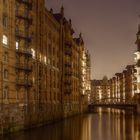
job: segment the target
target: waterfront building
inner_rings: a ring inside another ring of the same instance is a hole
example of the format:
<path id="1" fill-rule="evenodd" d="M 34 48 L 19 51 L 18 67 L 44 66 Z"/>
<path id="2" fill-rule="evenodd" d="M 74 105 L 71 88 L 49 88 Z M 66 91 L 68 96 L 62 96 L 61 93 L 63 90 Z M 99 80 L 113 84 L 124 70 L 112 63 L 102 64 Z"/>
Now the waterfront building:
<path id="1" fill-rule="evenodd" d="M 137 38 L 135 43 L 137 46 L 137 50 L 135 52 L 135 88 L 134 86 L 135 94 L 135 101 L 137 102 L 138 108 L 137 106 L 138 110 L 138 113 L 140 113 L 140 25 L 139 23 L 138 30 L 138 31 L 136 35 Z"/>
<path id="2" fill-rule="evenodd" d="M 105 103 L 110 102 L 110 97 L 111 95 L 109 82 L 108 78 L 106 76 L 101 80 L 92 80 L 91 83 L 91 101 L 92 103 L 96 103 L 100 102 L 101 103 Z"/>
<path id="3" fill-rule="evenodd" d="M 125 80 L 125 94 L 126 102 L 132 102 L 134 98 L 134 71 L 135 73 L 134 65 L 129 65 L 126 67 Z"/>
<path id="4" fill-rule="evenodd" d="M 54 13 L 51 8 L 49 12 L 45 7 L 45 0 L 8 0 L 10 1 L 5 0 L 0 2 L 0 15 L 1 19 L 0 34 L 1 41 L 0 46 L 0 74 L 1 72 L 0 81 L 0 133 L 8 132 L 44 124 L 77 114 L 85 112 L 87 109 L 88 101 L 88 97 L 90 94 L 90 56 L 85 48 L 83 39 L 81 33 L 78 38 L 73 38 L 74 31 L 71 20 L 67 20 L 64 16 L 64 8 L 62 7 L 59 13 Z"/>
<path id="5" fill-rule="evenodd" d="M 91 103 L 95 103 L 103 101 L 102 100 L 102 95 L 103 97 L 102 93 L 102 89 L 101 82 L 103 81 L 99 80 L 92 80 L 91 83 Z"/>
<path id="6" fill-rule="evenodd" d="M 128 65 L 125 70 L 121 73 L 116 73 L 114 77 L 108 80 L 104 76 L 103 80 L 92 80 L 91 89 L 91 102 L 95 103 L 99 102 L 106 103 L 133 103 L 136 97 L 135 96 L 135 77 L 135 69 L 134 65 Z"/>

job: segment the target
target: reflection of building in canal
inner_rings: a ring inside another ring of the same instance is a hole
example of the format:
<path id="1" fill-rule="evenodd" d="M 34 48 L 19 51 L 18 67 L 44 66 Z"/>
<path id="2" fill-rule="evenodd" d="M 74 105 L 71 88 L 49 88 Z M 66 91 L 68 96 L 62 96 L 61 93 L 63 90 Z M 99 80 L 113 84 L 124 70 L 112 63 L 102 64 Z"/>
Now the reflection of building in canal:
<path id="1" fill-rule="evenodd" d="M 132 139 L 137 140 L 139 139 L 139 126 L 140 126 L 138 122 L 139 120 L 138 116 L 134 115 L 134 113 L 130 110 L 123 110 L 107 108 L 98 108 L 98 114 L 99 115 L 95 114 L 93 119 L 92 117 L 92 124 L 93 122 L 92 131 L 92 137 L 96 138 L 98 140 L 102 140 L 106 139 L 107 140 L 109 139 L 124 140 Z M 93 131 L 94 130 L 96 131 Z"/>

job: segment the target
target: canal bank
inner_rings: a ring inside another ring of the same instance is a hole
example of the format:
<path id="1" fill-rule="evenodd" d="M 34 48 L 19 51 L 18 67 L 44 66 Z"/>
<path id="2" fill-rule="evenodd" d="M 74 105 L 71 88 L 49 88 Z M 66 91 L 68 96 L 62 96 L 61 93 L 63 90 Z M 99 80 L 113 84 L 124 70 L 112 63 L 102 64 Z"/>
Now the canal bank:
<path id="1" fill-rule="evenodd" d="M 139 140 L 140 138 L 140 117 L 131 111 L 132 110 L 116 109 L 107 108 L 105 109 L 101 108 L 97 108 L 95 112 L 94 113 L 84 114 L 69 118 L 54 124 L 50 124 L 46 126 L 41 127 L 28 130 L 29 131 L 24 131 L 11 134 L 0 137 L 1 140 L 33 140 L 47 140 L 98 140 Z"/>
<path id="2" fill-rule="evenodd" d="M 72 104 L 71 105 L 67 103 L 67 104 L 47 104 L 42 105 L 42 109 L 34 110 L 35 106 L 31 105 L 30 106 L 26 111 L 22 109 L 21 109 L 17 106 L 13 106 L 9 107 L 9 106 L 6 107 L 5 105 L 3 108 L 3 113 L 0 114 L 0 135 L 11 133 L 18 131 L 32 129 L 32 128 L 45 126 L 49 124 L 55 123 L 73 116 L 79 115 L 84 113 L 88 111 L 88 107 L 87 102 L 86 103 L 82 103 L 79 105 L 78 103 Z M 16 118 L 12 118 L 11 115 L 16 116 Z M 13 109 L 16 110 L 18 111 L 13 111 Z"/>

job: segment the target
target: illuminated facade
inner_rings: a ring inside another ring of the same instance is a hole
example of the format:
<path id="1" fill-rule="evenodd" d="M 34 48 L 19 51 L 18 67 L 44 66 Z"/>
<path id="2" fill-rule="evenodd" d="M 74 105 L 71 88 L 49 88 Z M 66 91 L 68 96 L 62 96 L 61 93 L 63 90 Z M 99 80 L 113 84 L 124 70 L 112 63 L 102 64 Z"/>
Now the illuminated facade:
<path id="1" fill-rule="evenodd" d="M 135 53 L 135 71 L 136 69 L 135 74 L 135 88 L 134 86 L 135 92 L 135 98 L 138 105 L 138 111 L 140 114 L 140 26 L 139 24 L 137 35 L 136 33 L 137 38 L 136 41 L 137 49 Z"/>
<path id="2" fill-rule="evenodd" d="M 96 103 L 100 102 L 105 103 L 134 103 L 136 97 L 135 96 L 135 77 L 135 69 L 134 65 L 128 65 L 127 67 L 126 65 L 126 70 L 125 70 L 121 73 L 116 73 L 114 77 L 108 80 L 105 78 L 102 80 L 93 80 L 91 86 L 91 102 Z"/>
<path id="3" fill-rule="evenodd" d="M 67 20 L 64 16 L 64 9 L 62 6 L 60 13 L 53 13 L 53 10 L 48 11 L 44 6 L 45 2 L 44 0 L 5 0 L 0 2 L 0 16 L 2 20 L 2 26 L 0 26 L 0 36 L 1 40 L 0 47 L 0 61 L 1 59 L 0 68 L 1 66 L 0 87 L 1 92 L 0 95 L 0 130 L 4 130 L 4 132 L 13 131 L 29 127 L 33 127 L 37 125 L 41 125 L 83 112 L 87 111 L 88 95 L 90 92 L 90 56 L 82 58 L 86 53 L 83 40 L 81 34 L 77 39 L 73 38 L 74 31 L 72 27 L 71 20 Z M 82 75 L 86 75 L 84 79 Z M 82 64 L 84 64 L 84 69 L 82 65 Z"/>
<path id="4" fill-rule="evenodd" d="M 135 60 L 134 58 L 135 62 L 136 65 L 135 66 L 136 71 L 135 74 L 136 79 L 135 82 L 136 80 L 135 89 L 135 93 L 138 94 L 140 93 L 140 24 L 139 26 L 137 35 L 136 46 L 137 44 L 137 49 L 135 53 Z"/>
<path id="5" fill-rule="evenodd" d="M 91 103 L 95 103 L 102 102 L 102 95 L 103 97 L 102 92 L 102 86 L 101 82 L 103 81 L 99 80 L 92 80 L 91 83 Z"/>
<path id="6" fill-rule="evenodd" d="M 91 103 L 99 103 L 97 102 L 102 103 L 106 103 L 110 102 L 111 93 L 110 90 L 110 86 L 109 81 L 106 76 L 101 80 L 92 80 L 91 83 Z"/>

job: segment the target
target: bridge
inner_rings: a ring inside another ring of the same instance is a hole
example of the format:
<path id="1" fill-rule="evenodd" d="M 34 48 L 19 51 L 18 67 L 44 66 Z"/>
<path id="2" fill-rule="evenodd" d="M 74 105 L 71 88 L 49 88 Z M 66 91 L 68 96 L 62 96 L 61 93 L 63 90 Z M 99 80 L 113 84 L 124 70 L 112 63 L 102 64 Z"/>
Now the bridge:
<path id="1" fill-rule="evenodd" d="M 132 109 L 136 111 L 137 109 L 137 104 L 127 104 L 129 103 L 125 104 L 120 104 L 122 103 L 115 104 L 107 103 L 109 104 L 100 103 L 98 104 L 89 104 L 88 107 L 89 111 L 94 111 L 95 108 L 100 107 L 107 108 L 111 108 L 124 109 Z"/>
<path id="2" fill-rule="evenodd" d="M 137 107 L 137 105 L 134 101 L 130 100 L 129 99 L 126 103 L 126 100 L 122 100 L 119 98 L 105 98 L 101 100 L 92 100 L 94 101 L 90 103 L 88 107 L 89 107 L 89 110 L 91 110 L 95 108 L 95 107 L 99 107 L 114 108 L 123 108 L 121 109 L 131 108 L 136 109 Z"/>

